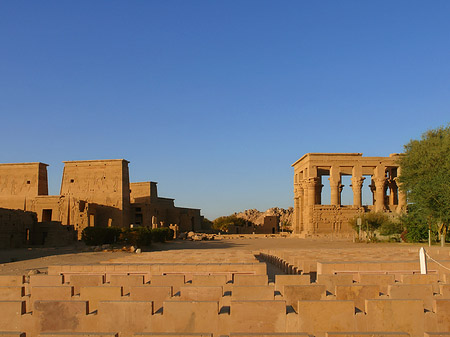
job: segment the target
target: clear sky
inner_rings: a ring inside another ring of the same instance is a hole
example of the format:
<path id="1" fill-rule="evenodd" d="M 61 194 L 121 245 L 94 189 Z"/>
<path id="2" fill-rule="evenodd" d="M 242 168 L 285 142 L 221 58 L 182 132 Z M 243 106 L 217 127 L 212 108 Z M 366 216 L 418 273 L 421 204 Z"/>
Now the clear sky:
<path id="1" fill-rule="evenodd" d="M 129 162 L 131 181 L 158 181 L 160 196 L 175 198 L 176 205 L 199 208 L 208 219 L 252 208 L 288 207 L 293 205 L 293 170 L 290 165 L 307 152 L 361 152 L 368 156 L 383 156 L 403 151 L 403 145 L 428 130 L 450 122 L 450 1 L 335 1 L 194 0 L 128 1 L 19 1 L 0 1 L 0 162 L 44 162 L 49 164 L 50 193 L 58 194 L 64 160 L 126 158 Z"/>

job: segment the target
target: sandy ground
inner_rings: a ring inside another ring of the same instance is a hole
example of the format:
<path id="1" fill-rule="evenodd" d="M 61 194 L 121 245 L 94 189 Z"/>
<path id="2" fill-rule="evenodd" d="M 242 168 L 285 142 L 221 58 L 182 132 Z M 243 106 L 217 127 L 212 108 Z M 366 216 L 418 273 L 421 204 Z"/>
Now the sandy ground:
<path id="1" fill-rule="evenodd" d="M 131 253 L 121 251 L 109 252 L 94 252 L 84 245 L 80 243 L 71 247 L 49 248 L 36 248 L 5 250 L 0 250 L 0 274 L 27 274 L 35 270 L 42 272 L 46 272 L 48 266 L 52 265 L 69 264 L 95 264 L 115 258 L 119 258 L 123 256 L 129 256 Z M 363 250 L 372 247 L 376 247 L 415 246 L 408 244 L 382 243 L 367 244 L 363 243 L 354 243 L 347 241 L 327 241 L 315 239 L 284 238 L 278 237 L 273 238 L 253 238 L 225 239 L 214 241 L 188 241 L 178 240 L 170 242 L 154 244 L 146 251 L 155 251 L 197 249 L 231 249 L 248 250 L 275 249 L 293 249 L 297 248 L 308 249 L 318 249 L 322 248 L 339 250 L 343 248 Z M 274 269 L 270 274 L 277 273 Z"/>

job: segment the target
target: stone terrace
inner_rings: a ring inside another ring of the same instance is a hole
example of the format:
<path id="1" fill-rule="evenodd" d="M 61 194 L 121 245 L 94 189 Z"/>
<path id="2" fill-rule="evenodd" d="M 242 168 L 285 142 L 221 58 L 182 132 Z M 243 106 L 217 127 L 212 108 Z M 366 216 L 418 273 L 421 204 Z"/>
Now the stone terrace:
<path id="1" fill-rule="evenodd" d="M 450 336 L 450 248 L 432 248 L 428 254 L 441 264 L 428 260 L 429 275 L 419 275 L 418 247 L 395 245 L 361 245 L 354 247 L 334 249 L 262 249 L 256 250 L 204 249 L 174 250 L 128 255 L 99 263 L 48 266 L 48 274 L 24 275 L 0 275 L 0 337 L 115 336 L 291 336 L 341 337 L 348 336 Z"/>

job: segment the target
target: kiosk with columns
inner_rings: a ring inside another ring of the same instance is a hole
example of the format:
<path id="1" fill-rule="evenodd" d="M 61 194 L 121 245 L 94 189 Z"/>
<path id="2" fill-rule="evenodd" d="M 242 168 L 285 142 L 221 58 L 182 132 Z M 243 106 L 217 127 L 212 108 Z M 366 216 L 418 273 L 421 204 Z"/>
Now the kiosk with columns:
<path id="1" fill-rule="evenodd" d="M 361 153 L 307 153 L 293 164 L 294 172 L 294 222 L 293 227 L 294 233 L 303 236 L 327 234 L 327 235 L 346 236 L 354 235 L 349 220 L 358 214 L 373 211 L 382 211 L 390 214 L 401 213 L 406 210 L 406 196 L 400 191 L 398 178 L 400 174 L 400 168 L 398 162 L 400 154 L 392 154 L 388 157 L 363 157 Z M 351 187 L 353 194 L 353 205 L 342 205 L 341 198 L 343 187 L 342 176 L 351 176 Z M 370 187 L 373 202 L 368 205 L 363 205 L 362 198 L 362 188 L 364 183 Z M 322 202 L 322 189 L 325 183 L 329 183 L 330 189 L 330 204 L 325 206 Z"/>

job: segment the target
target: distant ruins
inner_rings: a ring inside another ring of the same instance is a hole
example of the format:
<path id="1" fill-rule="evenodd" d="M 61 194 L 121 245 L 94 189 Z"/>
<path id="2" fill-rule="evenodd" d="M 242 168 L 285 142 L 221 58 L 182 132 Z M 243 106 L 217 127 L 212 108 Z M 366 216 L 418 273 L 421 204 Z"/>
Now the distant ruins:
<path id="1" fill-rule="evenodd" d="M 65 161 L 63 174 L 60 195 L 48 196 L 47 164 L 39 163 L 0 164 L 0 218 L 5 222 L 12 210 L 28 211 L 23 214 L 29 224 L 29 212 L 35 213 L 38 223 L 49 223 L 56 222 L 65 226 L 73 226 L 80 236 L 83 229 L 89 226 L 109 227 L 107 226 L 126 227 L 132 225 L 154 227 L 177 225 L 180 231 L 201 230 L 202 220 L 199 209 L 182 208 L 174 206 L 174 199 L 158 197 L 156 182 L 149 182 L 129 183 L 128 161 L 122 159 L 110 160 Z M 18 246 L 19 241 L 25 244 L 29 239 L 30 228 L 24 228 L 21 233 L 13 233 L 15 229 L 3 225 L 0 229 L 0 239 L 14 241 L 5 245 Z M 44 237 L 36 241 L 43 242 L 48 234 L 43 233 Z M 16 211 L 15 216 L 19 216 Z"/>
<path id="2" fill-rule="evenodd" d="M 381 211 L 389 213 L 400 213 L 406 210 L 406 197 L 399 189 L 398 177 L 400 173 L 400 168 L 398 164 L 399 154 L 392 154 L 388 157 L 363 157 L 361 153 L 307 153 L 292 165 L 294 169 L 294 221 L 293 232 L 302 236 L 327 234 L 348 236 L 354 231 L 349 224 L 349 220 L 359 213 L 373 211 Z M 343 176 L 351 176 L 351 185 L 353 196 L 353 205 L 341 205 L 341 193 L 344 187 L 342 180 Z M 372 205 L 362 205 L 362 187 L 365 179 L 370 179 L 369 187 L 372 194 Z M 331 201 L 329 205 L 322 204 L 322 189 L 327 182 L 330 187 Z"/>

